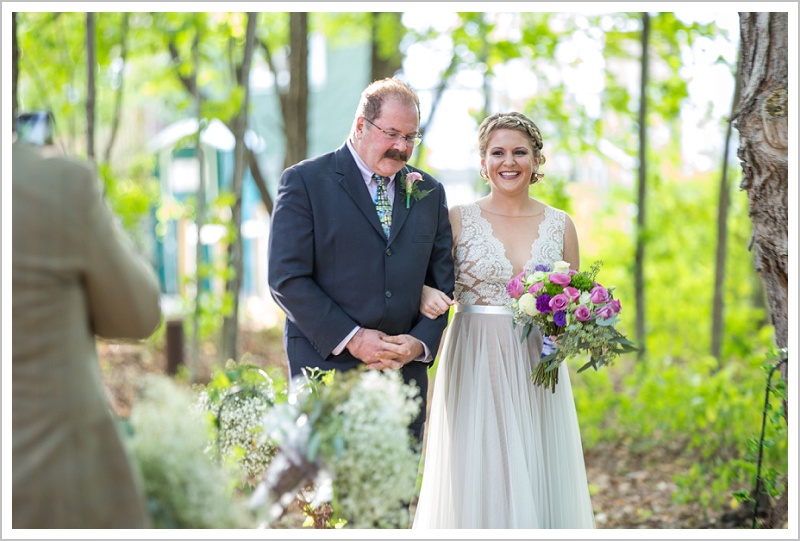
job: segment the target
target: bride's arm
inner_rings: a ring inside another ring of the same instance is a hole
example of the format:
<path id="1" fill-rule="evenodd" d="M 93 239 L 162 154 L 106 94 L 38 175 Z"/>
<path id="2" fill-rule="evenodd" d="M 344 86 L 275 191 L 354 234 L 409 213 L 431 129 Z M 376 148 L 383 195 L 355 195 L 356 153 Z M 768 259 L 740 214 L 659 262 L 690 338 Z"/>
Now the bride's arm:
<path id="1" fill-rule="evenodd" d="M 580 269 L 580 256 L 579 241 L 577 231 L 573 221 L 571 217 L 567 214 L 566 219 L 563 243 L 563 260 L 570 264 L 570 268 L 579 271 Z"/>
<path id="2" fill-rule="evenodd" d="M 440 290 L 424 285 L 423 286 L 422 295 L 420 303 L 420 312 L 425 316 L 431 319 L 435 319 L 446 312 L 454 304 L 453 300 L 448 297 Z"/>
<path id="3" fill-rule="evenodd" d="M 422 295 L 420 305 L 420 313 L 431 319 L 435 319 L 448 310 L 455 302 L 439 290 L 423 284 Z M 455 249 L 460 232 L 461 226 L 460 208 L 454 207 L 449 210 L 449 215 L 453 236 L 453 258 L 455 255 Z"/>

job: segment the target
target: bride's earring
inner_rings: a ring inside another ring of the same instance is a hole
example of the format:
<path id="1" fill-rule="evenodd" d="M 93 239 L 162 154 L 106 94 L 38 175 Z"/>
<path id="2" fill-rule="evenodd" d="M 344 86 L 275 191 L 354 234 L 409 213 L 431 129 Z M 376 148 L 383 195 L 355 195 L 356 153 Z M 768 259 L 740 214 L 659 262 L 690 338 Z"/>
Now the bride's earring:
<path id="1" fill-rule="evenodd" d="M 488 172 L 485 167 L 483 167 L 480 169 L 480 173 L 479 173 L 482 178 L 487 181 L 489 180 L 488 173 Z"/>
<path id="2" fill-rule="evenodd" d="M 541 179 L 543 175 L 538 172 L 538 167 L 537 169 L 533 170 L 530 179 L 530 184 L 532 185 L 538 183 Z"/>

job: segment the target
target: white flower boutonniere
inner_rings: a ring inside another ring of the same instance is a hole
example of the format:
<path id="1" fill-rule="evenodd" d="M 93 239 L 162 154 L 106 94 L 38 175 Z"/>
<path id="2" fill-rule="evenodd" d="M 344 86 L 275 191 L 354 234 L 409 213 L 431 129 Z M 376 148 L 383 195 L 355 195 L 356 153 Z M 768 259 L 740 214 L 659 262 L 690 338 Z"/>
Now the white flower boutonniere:
<path id="1" fill-rule="evenodd" d="M 417 172 L 411 172 L 404 168 L 401 183 L 405 194 L 406 202 L 406 208 L 410 208 L 410 201 L 412 196 L 415 200 L 419 200 L 428 195 L 434 189 L 425 190 L 421 190 L 418 184 L 423 178 L 421 173 Z"/>

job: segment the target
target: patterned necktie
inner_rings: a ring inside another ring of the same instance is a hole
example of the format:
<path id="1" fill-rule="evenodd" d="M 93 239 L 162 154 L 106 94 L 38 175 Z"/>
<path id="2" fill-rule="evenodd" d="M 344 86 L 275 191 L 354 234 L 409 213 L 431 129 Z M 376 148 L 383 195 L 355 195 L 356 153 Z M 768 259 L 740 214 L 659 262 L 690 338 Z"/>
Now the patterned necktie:
<path id="1" fill-rule="evenodd" d="M 389 238 L 392 216 L 392 208 L 389 200 L 385 182 L 387 179 L 376 174 L 373 174 L 373 179 L 379 184 L 376 193 L 375 202 L 377 213 L 387 239 Z"/>

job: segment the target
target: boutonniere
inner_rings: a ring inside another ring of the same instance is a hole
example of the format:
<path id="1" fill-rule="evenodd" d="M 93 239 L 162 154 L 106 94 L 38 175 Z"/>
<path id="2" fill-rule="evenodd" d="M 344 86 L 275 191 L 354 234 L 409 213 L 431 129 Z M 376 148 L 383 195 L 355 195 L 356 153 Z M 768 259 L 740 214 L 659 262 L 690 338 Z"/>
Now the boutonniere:
<path id="1" fill-rule="evenodd" d="M 428 195 L 434 189 L 424 190 L 419 189 L 419 183 L 423 178 L 421 173 L 404 169 L 401 179 L 401 184 L 405 193 L 406 203 L 406 208 L 410 208 L 410 201 L 413 196 L 415 200 L 419 200 Z"/>

